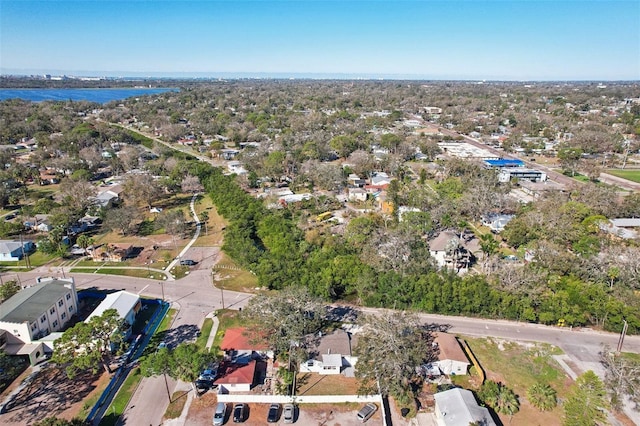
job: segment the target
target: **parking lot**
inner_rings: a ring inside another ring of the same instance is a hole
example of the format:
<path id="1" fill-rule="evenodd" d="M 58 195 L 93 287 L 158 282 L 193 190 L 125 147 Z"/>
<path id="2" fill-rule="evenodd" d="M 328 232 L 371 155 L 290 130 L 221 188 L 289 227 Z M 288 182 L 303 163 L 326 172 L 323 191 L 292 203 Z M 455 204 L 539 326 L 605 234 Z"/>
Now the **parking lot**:
<path id="1" fill-rule="evenodd" d="M 357 412 L 364 404 L 343 403 L 345 404 L 302 404 L 298 406 L 297 415 L 295 424 L 307 426 L 315 425 L 330 426 L 354 426 L 363 424 L 356 417 Z M 187 419 L 187 425 L 211 425 L 215 404 L 215 394 L 208 393 L 199 399 L 192 402 Z M 251 426 L 265 426 L 269 404 L 249 403 L 249 415 L 244 425 Z M 365 424 L 373 426 L 382 426 L 382 418 L 380 408 Z M 234 424 L 230 415 L 233 403 L 227 406 L 227 419 L 225 425 Z M 281 418 L 273 425 L 284 425 L 283 419 Z"/>

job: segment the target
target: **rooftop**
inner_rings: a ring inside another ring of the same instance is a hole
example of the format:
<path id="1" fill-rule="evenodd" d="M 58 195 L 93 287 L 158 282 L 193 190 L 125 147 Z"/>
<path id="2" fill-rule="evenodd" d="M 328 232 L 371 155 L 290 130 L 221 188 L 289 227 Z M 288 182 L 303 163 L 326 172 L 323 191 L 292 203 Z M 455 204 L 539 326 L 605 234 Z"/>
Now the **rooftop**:
<path id="1" fill-rule="evenodd" d="M 268 350 L 269 346 L 264 338 L 244 327 L 240 327 L 238 328 L 230 328 L 226 330 L 220 346 L 221 349 L 225 351 L 232 350 Z"/>
<path id="2" fill-rule="evenodd" d="M 25 288 L 0 305 L 0 321 L 18 323 L 31 322 L 53 305 L 61 298 L 71 291 L 71 283 L 67 281 L 57 280 L 49 281 Z"/>
<path id="3" fill-rule="evenodd" d="M 88 322 L 91 318 L 102 315 L 107 309 L 116 309 L 120 317 L 123 318 L 136 306 L 140 299 L 138 295 L 124 291 L 119 291 L 114 293 L 108 294 L 105 298 L 87 318 L 84 322 Z"/>
<path id="4" fill-rule="evenodd" d="M 485 426 L 496 426 L 487 408 L 480 407 L 474 397 L 472 392 L 468 390 L 459 388 L 455 388 L 447 391 L 436 393 L 434 396 L 438 409 L 442 415 L 443 425 L 450 426 L 469 426 L 469 424 L 477 422 Z"/>
<path id="5" fill-rule="evenodd" d="M 439 352 L 438 360 L 452 360 L 469 363 L 469 362 L 456 337 L 450 334 L 441 332 L 436 332 L 434 343 L 438 344 Z"/>
<path id="6" fill-rule="evenodd" d="M 224 375 L 213 382 L 218 385 L 223 384 L 249 384 L 253 383 L 257 364 L 254 359 L 247 364 L 233 364 L 227 365 L 224 371 L 221 373 Z"/>

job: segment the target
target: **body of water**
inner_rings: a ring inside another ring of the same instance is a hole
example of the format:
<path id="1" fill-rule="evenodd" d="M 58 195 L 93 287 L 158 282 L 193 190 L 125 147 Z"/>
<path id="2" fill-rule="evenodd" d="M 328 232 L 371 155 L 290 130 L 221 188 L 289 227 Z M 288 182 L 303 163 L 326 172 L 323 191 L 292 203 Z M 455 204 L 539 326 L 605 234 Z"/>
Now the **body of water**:
<path id="1" fill-rule="evenodd" d="M 132 97 L 162 93 L 170 91 L 177 91 L 180 89 L 170 88 L 93 88 L 83 89 L 79 88 L 59 89 L 4 89 L 0 88 L 0 101 L 10 99 L 19 99 L 36 102 L 47 101 L 85 101 L 101 103 L 105 103 L 116 100 L 121 100 Z"/>

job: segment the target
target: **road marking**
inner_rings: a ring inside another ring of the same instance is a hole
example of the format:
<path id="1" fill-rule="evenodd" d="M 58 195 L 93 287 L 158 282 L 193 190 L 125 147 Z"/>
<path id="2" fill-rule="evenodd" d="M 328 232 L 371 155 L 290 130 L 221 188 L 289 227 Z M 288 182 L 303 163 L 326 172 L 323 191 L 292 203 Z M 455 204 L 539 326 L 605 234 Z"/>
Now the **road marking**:
<path id="1" fill-rule="evenodd" d="M 150 286 L 148 285 L 145 286 L 145 287 L 140 290 L 137 294 L 139 295 L 148 287 Z"/>

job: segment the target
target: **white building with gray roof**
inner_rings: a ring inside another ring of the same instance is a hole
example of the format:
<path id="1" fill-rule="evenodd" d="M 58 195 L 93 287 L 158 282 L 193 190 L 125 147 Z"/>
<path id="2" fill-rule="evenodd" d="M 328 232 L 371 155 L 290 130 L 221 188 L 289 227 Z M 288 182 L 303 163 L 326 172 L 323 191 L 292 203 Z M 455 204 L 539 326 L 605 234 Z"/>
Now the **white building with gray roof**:
<path id="1" fill-rule="evenodd" d="M 70 319 L 78 311 L 78 298 L 73 278 L 63 279 L 48 278 L 39 280 L 37 284 L 23 289 L 0 305 L 0 346 L 8 355 L 27 355 L 32 364 L 44 355 L 45 351 L 51 351 L 50 339 L 44 338 L 52 333 L 63 330 Z"/>

